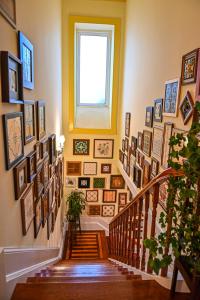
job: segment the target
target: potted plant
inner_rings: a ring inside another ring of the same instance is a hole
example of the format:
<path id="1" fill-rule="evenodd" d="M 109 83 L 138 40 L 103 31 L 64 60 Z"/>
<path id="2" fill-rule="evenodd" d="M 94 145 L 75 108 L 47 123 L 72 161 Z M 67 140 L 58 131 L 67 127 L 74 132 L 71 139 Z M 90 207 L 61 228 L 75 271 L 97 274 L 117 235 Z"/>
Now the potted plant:
<path id="1" fill-rule="evenodd" d="M 189 272 L 195 274 L 200 274 L 200 145 L 200 104 L 198 101 L 195 107 L 195 116 L 191 128 L 188 133 L 187 138 L 182 134 L 177 134 L 177 136 L 171 136 L 170 143 L 171 148 L 169 158 L 169 166 L 184 173 L 184 176 L 176 177 L 171 176 L 168 181 L 168 196 L 166 205 L 167 209 L 166 213 L 161 212 L 159 220 L 162 230 L 158 236 L 154 238 L 146 239 L 144 242 L 145 247 L 149 249 L 149 265 L 153 271 L 157 274 L 159 273 L 160 269 L 168 267 L 171 263 L 174 257 L 183 261 L 188 267 Z"/>
<path id="2" fill-rule="evenodd" d="M 66 216 L 68 221 L 71 222 L 75 222 L 80 219 L 80 216 L 85 208 L 85 202 L 86 202 L 84 193 L 83 192 L 78 190 L 75 190 L 71 192 L 67 197 L 66 203 L 68 208 Z"/>

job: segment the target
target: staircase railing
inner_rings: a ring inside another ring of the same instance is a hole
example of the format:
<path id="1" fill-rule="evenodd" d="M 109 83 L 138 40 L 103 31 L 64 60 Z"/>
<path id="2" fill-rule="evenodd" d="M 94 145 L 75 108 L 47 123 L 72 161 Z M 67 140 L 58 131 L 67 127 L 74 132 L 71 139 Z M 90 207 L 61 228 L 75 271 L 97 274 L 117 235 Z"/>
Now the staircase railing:
<path id="1" fill-rule="evenodd" d="M 124 263 L 151 274 L 152 272 L 151 268 L 147 265 L 148 259 L 148 252 L 145 247 L 143 241 L 148 237 L 154 237 L 156 232 L 156 226 L 159 197 L 160 185 L 167 181 L 170 175 L 176 177 L 185 175 L 182 172 L 169 168 L 151 180 L 135 197 L 125 208 L 114 217 L 109 225 L 110 251 L 110 257 Z M 161 276 L 167 276 L 168 270 L 166 267 L 161 270 Z M 166 231 L 170 232 L 171 228 L 170 222 Z M 164 254 L 168 254 L 169 250 L 167 246 Z"/>

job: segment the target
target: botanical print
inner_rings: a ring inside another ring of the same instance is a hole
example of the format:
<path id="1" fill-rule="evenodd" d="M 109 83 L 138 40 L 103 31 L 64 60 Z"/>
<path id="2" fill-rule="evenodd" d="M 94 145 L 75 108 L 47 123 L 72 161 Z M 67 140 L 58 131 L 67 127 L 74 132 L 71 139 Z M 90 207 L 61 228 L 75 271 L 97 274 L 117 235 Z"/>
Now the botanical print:
<path id="1" fill-rule="evenodd" d="M 176 117 L 177 113 L 177 109 L 179 98 L 179 79 L 174 79 L 176 80 L 171 80 L 166 82 L 165 85 L 165 90 L 164 109 L 164 115 L 167 116 Z"/>
<path id="2" fill-rule="evenodd" d="M 86 175 L 96 175 L 97 173 L 97 163 L 95 162 L 84 162 L 83 170 L 83 174 Z"/>
<path id="3" fill-rule="evenodd" d="M 81 140 L 75 139 L 73 141 L 73 155 L 89 155 L 89 152 L 90 140 L 83 140 L 85 139 Z"/>
<path id="4" fill-rule="evenodd" d="M 70 177 L 66 177 L 66 187 L 73 188 L 75 188 L 77 183 L 76 180 L 76 178 Z"/>
<path id="5" fill-rule="evenodd" d="M 153 138 L 152 153 L 153 157 L 154 157 L 160 162 L 162 162 L 163 144 L 163 128 L 159 127 L 154 127 L 153 134 Z"/>
<path id="6" fill-rule="evenodd" d="M 89 202 L 98 202 L 98 190 L 87 190 L 86 193 L 86 201 Z"/>
<path id="7" fill-rule="evenodd" d="M 114 140 L 105 139 L 99 140 L 101 139 L 95 139 L 94 142 L 94 158 L 105 158 L 109 159 L 113 158 L 113 152 Z"/>
<path id="8" fill-rule="evenodd" d="M 164 126 L 164 139 L 163 148 L 163 152 L 162 167 L 166 169 L 167 167 L 168 169 L 168 162 L 169 156 L 170 146 L 169 144 L 172 133 L 173 124 L 171 123 L 165 123 Z"/>
<path id="9" fill-rule="evenodd" d="M 115 206 L 113 205 L 102 205 L 102 216 L 105 217 L 113 217 L 115 213 Z"/>
<path id="10" fill-rule="evenodd" d="M 103 202 L 106 203 L 115 203 L 116 201 L 116 190 L 103 190 Z"/>
<path id="11" fill-rule="evenodd" d="M 7 140 L 8 146 L 8 154 L 9 162 L 11 163 L 21 156 L 23 151 L 22 146 L 22 129 L 20 116 L 15 118 L 7 119 L 8 142 Z"/>

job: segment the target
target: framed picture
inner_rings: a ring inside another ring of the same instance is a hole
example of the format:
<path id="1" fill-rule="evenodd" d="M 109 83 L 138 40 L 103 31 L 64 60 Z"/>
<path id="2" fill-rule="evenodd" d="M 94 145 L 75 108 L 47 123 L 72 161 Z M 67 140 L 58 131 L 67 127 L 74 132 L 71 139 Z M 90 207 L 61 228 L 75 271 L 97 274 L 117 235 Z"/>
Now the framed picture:
<path id="1" fill-rule="evenodd" d="M 84 162 L 83 165 L 83 175 L 97 175 L 97 162 Z"/>
<path id="2" fill-rule="evenodd" d="M 86 201 L 89 202 L 98 202 L 98 190 L 87 190 L 86 193 Z"/>
<path id="3" fill-rule="evenodd" d="M 144 161 L 143 170 L 143 174 L 142 187 L 144 187 L 148 184 L 150 180 L 151 170 L 151 164 L 146 160 Z"/>
<path id="4" fill-rule="evenodd" d="M 46 110 L 45 101 L 41 100 L 37 101 L 37 136 L 38 140 L 40 140 L 45 136 L 46 132 Z"/>
<path id="5" fill-rule="evenodd" d="M 125 136 L 128 137 L 130 136 L 130 127 L 131 117 L 131 113 L 129 113 L 127 112 L 125 116 Z"/>
<path id="6" fill-rule="evenodd" d="M 102 217 L 113 217 L 115 214 L 115 205 L 102 205 Z"/>
<path id="7" fill-rule="evenodd" d="M 163 151 L 162 166 L 164 169 L 168 168 L 168 163 L 170 148 L 170 144 L 169 146 L 170 139 L 172 135 L 173 125 L 173 123 L 167 122 L 165 123 L 164 124 L 164 134 Z"/>
<path id="8" fill-rule="evenodd" d="M 15 104 L 22 104 L 23 102 L 23 83 L 22 64 L 20 60 L 16 57 L 10 53 L 6 51 L 1 51 L 1 70 L 2 92 L 2 102 Z"/>
<path id="9" fill-rule="evenodd" d="M 129 139 L 127 138 L 125 138 L 125 151 L 128 152 L 129 148 Z"/>
<path id="10" fill-rule="evenodd" d="M 94 158 L 111 159 L 113 158 L 114 144 L 114 140 L 112 139 L 94 139 Z"/>
<path id="11" fill-rule="evenodd" d="M 52 230 L 52 211 L 50 210 L 47 220 L 47 238 L 49 241 L 50 237 Z"/>
<path id="12" fill-rule="evenodd" d="M 119 193 L 118 196 L 118 205 L 121 206 L 125 206 L 127 203 L 127 193 Z"/>
<path id="13" fill-rule="evenodd" d="M 15 0 L 0 0 L 0 12 L 7 21 L 11 24 L 14 29 L 16 28 L 16 5 Z"/>
<path id="14" fill-rule="evenodd" d="M 78 188 L 90 188 L 90 178 L 88 177 L 79 177 L 78 180 Z"/>
<path id="15" fill-rule="evenodd" d="M 117 191 L 115 190 L 103 190 L 103 203 L 116 203 L 116 199 Z"/>
<path id="16" fill-rule="evenodd" d="M 45 138 L 40 141 L 41 154 L 41 158 L 43 159 L 48 156 L 49 156 L 49 143 L 48 138 Z"/>
<path id="17" fill-rule="evenodd" d="M 8 170 L 14 166 L 23 158 L 24 154 L 24 147 L 23 126 L 23 113 L 19 112 L 14 112 L 16 113 L 11 113 L 3 115 L 3 119 L 4 139 L 5 156 L 6 160 L 6 169 Z"/>
<path id="18" fill-rule="evenodd" d="M 23 33 L 19 31 L 18 34 L 19 55 L 21 62 L 22 60 L 23 68 L 23 87 L 29 89 L 33 90 L 34 88 L 34 49 L 32 43 L 28 39 Z"/>
<path id="19" fill-rule="evenodd" d="M 136 166 L 134 166 L 133 173 L 133 181 L 137 188 L 140 188 L 141 186 L 142 173 L 140 168 Z"/>
<path id="20" fill-rule="evenodd" d="M 110 189 L 124 189 L 125 187 L 125 183 L 124 179 L 122 175 L 111 175 L 110 178 Z"/>
<path id="21" fill-rule="evenodd" d="M 96 188 L 105 188 L 105 183 L 106 179 L 102 177 L 97 177 L 99 178 L 93 178 L 93 187 Z"/>
<path id="22" fill-rule="evenodd" d="M 130 176 L 130 160 L 128 158 L 127 163 L 126 170 L 125 170 L 128 176 Z"/>
<path id="23" fill-rule="evenodd" d="M 89 155 L 90 145 L 90 140 L 88 139 L 73 139 L 73 155 Z"/>
<path id="24" fill-rule="evenodd" d="M 118 213 L 119 213 L 123 210 L 125 206 L 123 204 L 122 206 L 118 206 Z"/>
<path id="25" fill-rule="evenodd" d="M 112 170 L 112 164 L 103 163 L 102 165 L 101 163 L 101 173 L 104 174 L 110 174 Z M 120 155 L 120 160 L 122 161 L 121 155 L 123 154 Z M 121 152 L 122 154 L 122 151 Z"/>
<path id="26" fill-rule="evenodd" d="M 89 205 L 88 208 L 88 215 L 93 216 L 100 216 L 101 214 L 101 205 Z"/>
<path id="27" fill-rule="evenodd" d="M 42 226 L 44 227 L 48 217 L 50 209 L 49 206 L 49 193 L 48 188 L 42 196 Z"/>
<path id="28" fill-rule="evenodd" d="M 196 86 L 196 90 L 195 97 L 196 101 L 200 101 L 200 48 L 199 50 L 198 57 L 197 72 Z"/>
<path id="29" fill-rule="evenodd" d="M 143 133 L 143 151 L 146 155 L 150 157 L 151 156 L 151 152 L 152 136 L 152 132 L 147 130 L 144 130 Z"/>
<path id="30" fill-rule="evenodd" d="M 154 100 L 154 111 L 153 118 L 155 122 L 162 122 L 163 106 L 163 99 L 158 99 Z"/>
<path id="31" fill-rule="evenodd" d="M 29 187 L 26 192 L 22 197 L 21 200 L 21 209 L 22 225 L 22 229 L 23 235 L 26 235 L 34 218 L 34 184 L 32 183 Z"/>
<path id="32" fill-rule="evenodd" d="M 138 165 L 142 168 L 143 168 L 145 157 L 139 150 L 136 150 L 136 161 Z"/>
<path id="33" fill-rule="evenodd" d="M 137 146 L 141 151 L 143 147 L 143 134 L 140 132 L 138 132 Z"/>
<path id="34" fill-rule="evenodd" d="M 43 166 L 44 172 L 43 170 L 44 174 L 43 177 L 44 189 L 46 189 L 49 183 L 50 174 L 49 173 L 49 156 L 45 156 L 47 157 L 44 159 Z"/>
<path id="35" fill-rule="evenodd" d="M 125 172 L 127 170 L 128 160 L 128 158 L 126 154 L 124 154 L 123 170 L 124 168 Z"/>
<path id="36" fill-rule="evenodd" d="M 36 155 L 36 151 L 33 151 L 29 153 L 26 158 L 27 160 L 27 179 L 30 184 L 31 181 L 32 183 L 35 178 L 37 171 L 37 166 Z"/>
<path id="37" fill-rule="evenodd" d="M 146 107 L 145 123 L 145 126 L 150 127 L 154 126 L 153 125 L 153 116 L 154 108 L 152 107 Z"/>
<path id="38" fill-rule="evenodd" d="M 188 53 L 182 57 L 182 68 L 181 81 L 182 85 L 184 85 L 196 82 L 197 68 L 198 59 L 199 49 L 196 49 Z"/>
<path id="39" fill-rule="evenodd" d="M 122 151 L 125 152 L 125 139 L 122 139 Z"/>
<path id="40" fill-rule="evenodd" d="M 120 149 L 119 155 L 120 153 L 120 160 L 123 165 L 124 161 L 124 154 Z"/>
<path id="41" fill-rule="evenodd" d="M 14 179 L 15 195 L 15 199 L 18 200 L 26 189 L 27 187 L 27 162 L 26 158 L 18 164 L 14 169 Z"/>
<path id="42" fill-rule="evenodd" d="M 23 109 L 24 130 L 24 143 L 27 144 L 31 142 L 36 139 L 35 122 L 35 102 L 30 100 L 24 100 Z"/>
<path id="43" fill-rule="evenodd" d="M 151 160 L 151 178 L 156 176 L 157 174 L 158 176 L 159 168 L 159 161 L 152 157 Z"/>
<path id="44" fill-rule="evenodd" d="M 188 90 L 185 96 L 180 105 L 180 110 L 184 125 L 186 125 L 192 116 L 194 111 L 194 103 L 192 99 L 192 97 L 189 91 Z"/>
<path id="45" fill-rule="evenodd" d="M 49 143 L 49 153 L 50 163 L 53 164 L 56 160 L 56 136 L 55 134 L 51 134 L 48 139 Z"/>
<path id="46" fill-rule="evenodd" d="M 67 161 L 66 164 L 66 171 L 67 175 L 72 176 L 80 176 L 81 174 L 81 162 L 79 161 Z"/>
<path id="47" fill-rule="evenodd" d="M 136 156 L 137 142 L 137 138 L 133 136 L 131 138 L 131 153 L 135 156 Z"/>
<path id="48" fill-rule="evenodd" d="M 165 82 L 165 94 L 163 110 L 163 115 L 165 116 L 176 117 L 177 115 L 177 109 L 179 100 L 180 86 L 180 81 L 178 77 L 177 79 L 171 80 Z"/>
<path id="49" fill-rule="evenodd" d="M 36 203 L 35 201 L 35 209 L 34 226 L 34 237 L 37 238 L 40 228 L 42 224 L 42 197 L 40 197 Z"/>
<path id="50" fill-rule="evenodd" d="M 37 142 L 34 147 L 34 149 L 36 152 L 36 162 L 37 168 L 38 168 L 42 161 L 41 146 L 40 142 Z"/>
<path id="51" fill-rule="evenodd" d="M 66 177 L 66 185 L 65 186 L 69 188 L 75 188 L 77 184 L 77 179 L 73 177 Z"/>
<path id="52" fill-rule="evenodd" d="M 161 185 L 160 183 L 159 192 L 159 203 L 162 208 L 166 211 L 167 204 L 166 206 L 166 204 L 168 196 L 168 182 L 167 181 L 163 182 Z"/>
<path id="53" fill-rule="evenodd" d="M 44 189 L 44 168 L 43 163 L 41 163 L 38 168 L 36 176 L 36 197 L 38 200 L 41 195 Z"/>
<path id="54" fill-rule="evenodd" d="M 153 129 L 153 135 L 152 152 L 152 156 L 157 159 L 161 164 L 162 162 L 163 146 L 163 129 L 164 128 L 155 126 Z"/>

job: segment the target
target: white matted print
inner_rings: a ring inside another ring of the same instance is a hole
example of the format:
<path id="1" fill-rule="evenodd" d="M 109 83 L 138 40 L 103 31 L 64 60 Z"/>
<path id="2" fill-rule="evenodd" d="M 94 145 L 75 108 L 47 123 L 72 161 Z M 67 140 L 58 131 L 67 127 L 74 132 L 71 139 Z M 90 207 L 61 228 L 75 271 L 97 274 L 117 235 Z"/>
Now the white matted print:
<path id="1" fill-rule="evenodd" d="M 86 201 L 89 202 L 98 202 L 98 190 L 87 190 L 86 193 Z"/>
<path id="2" fill-rule="evenodd" d="M 94 142 L 94 152 L 93 154 L 94 158 L 100 158 L 104 159 L 104 158 L 108 159 L 112 159 L 113 158 L 114 144 L 114 140 L 112 139 L 95 139 Z"/>
<path id="3" fill-rule="evenodd" d="M 162 162 L 163 146 L 163 135 L 164 131 L 162 127 L 156 127 L 156 125 L 153 129 L 153 137 L 152 152 L 152 156 L 155 158 L 160 162 Z"/>
<path id="4" fill-rule="evenodd" d="M 113 205 L 102 205 L 102 216 L 105 217 L 113 217 L 115 213 L 115 206 Z"/>
<path id="5" fill-rule="evenodd" d="M 97 175 L 97 163 L 95 162 L 84 162 L 83 167 L 83 174 L 86 175 Z"/>
<path id="6" fill-rule="evenodd" d="M 66 177 L 66 187 L 71 188 L 75 188 L 77 184 L 77 179 L 72 177 Z"/>

